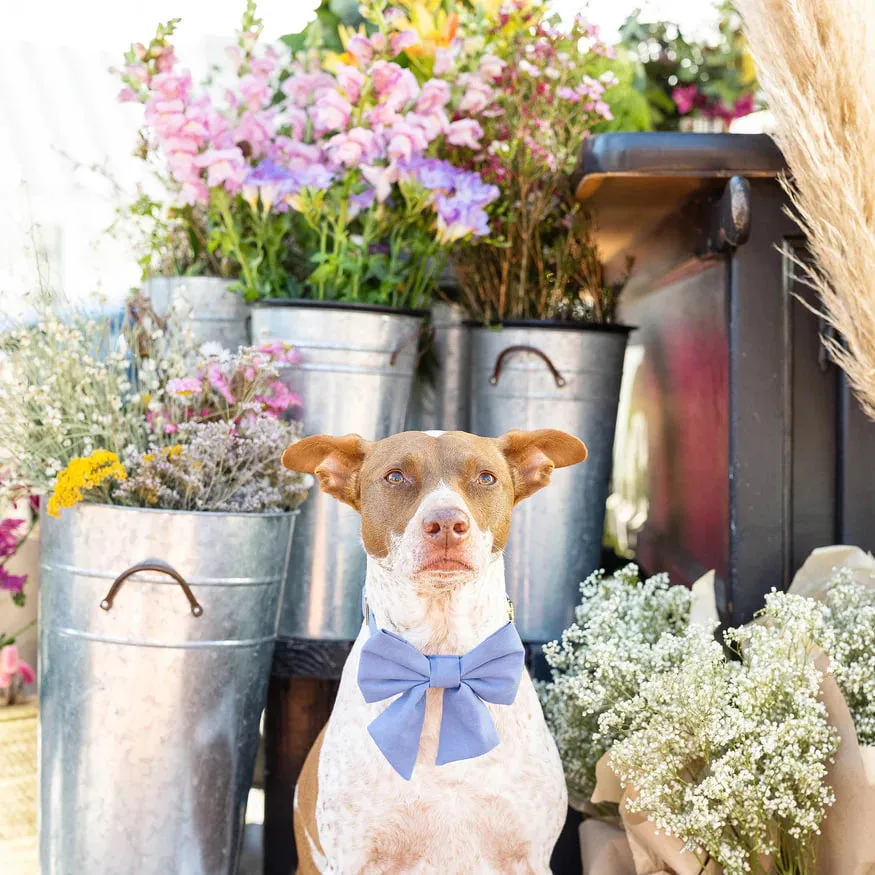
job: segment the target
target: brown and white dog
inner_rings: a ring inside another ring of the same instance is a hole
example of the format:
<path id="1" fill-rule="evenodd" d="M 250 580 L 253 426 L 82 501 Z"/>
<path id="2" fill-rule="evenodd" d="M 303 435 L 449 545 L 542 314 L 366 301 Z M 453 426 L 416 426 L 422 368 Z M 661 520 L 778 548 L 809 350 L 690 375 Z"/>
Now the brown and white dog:
<path id="1" fill-rule="evenodd" d="M 383 757 L 368 732 L 368 726 L 391 702 L 366 703 L 356 681 L 361 649 L 371 633 L 365 623 L 346 663 L 331 718 L 309 755 L 295 792 L 295 827 L 300 873 L 503 873 L 549 873 L 549 858 L 566 816 L 566 789 L 558 753 L 544 720 L 533 685 L 525 671 L 513 705 L 487 705 L 501 742 L 488 753 L 472 759 L 435 766 L 442 706 L 441 689 L 428 689 L 425 719 L 413 778 L 406 782 Z M 464 655 L 508 621 L 502 552 L 508 536 L 513 505 L 547 485 L 554 468 L 580 463 L 587 455 L 582 441 L 558 430 L 512 431 L 495 440 L 460 432 L 434 433 L 406 432 L 372 443 L 356 435 L 308 437 L 288 448 L 283 455 L 284 466 L 316 475 L 324 492 L 356 508 L 362 516 L 362 539 L 367 555 L 366 587 L 369 607 L 380 627 L 397 633 L 425 654 Z"/>

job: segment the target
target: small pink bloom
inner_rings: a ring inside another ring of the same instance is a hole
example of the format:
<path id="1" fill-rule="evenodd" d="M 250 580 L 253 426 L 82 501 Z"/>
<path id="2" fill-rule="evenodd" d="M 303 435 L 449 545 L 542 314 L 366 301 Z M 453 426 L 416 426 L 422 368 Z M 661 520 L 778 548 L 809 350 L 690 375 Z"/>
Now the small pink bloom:
<path id="1" fill-rule="evenodd" d="M 364 128 L 353 128 L 347 133 L 341 133 L 336 135 L 329 140 L 326 148 L 331 160 L 347 167 L 357 166 L 363 161 L 369 161 L 376 157 L 378 150 L 376 137 L 373 132 Z"/>
<path id="2" fill-rule="evenodd" d="M 308 110 L 318 136 L 330 131 L 344 130 L 349 121 L 352 109 L 351 104 L 335 89 L 325 94 Z"/>
<path id="3" fill-rule="evenodd" d="M 301 74 L 288 77 L 280 88 L 296 106 L 305 107 L 311 103 L 311 99 L 317 101 L 325 94 L 334 90 L 337 81 L 329 74 L 322 72 Z"/>
<path id="4" fill-rule="evenodd" d="M 423 115 L 408 113 L 405 118 L 407 122 L 420 128 L 424 133 L 428 142 L 431 142 L 443 133 L 447 132 L 449 125 L 449 120 L 445 112 L 441 108 L 427 115 Z"/>
<path id="5" fill-rule="evenodd" d="M 362 87 L 366 80 L 365 75 L 359 70 L 353 66 L 342 64 L 338 64 L 336 72 L 337 81 L 346 96 L 351 103 L 356 103 L 360 96 Z"/>
<path id="6" fill-rule="evenodd" d="M 351 54 L 363 65 L 369 64 L 373 56 L 374 49 L 370 41 L 366 38 L 358 34 L 354 34 L 347 44 L 346 49 Z"/>
<path id="7" fill-rule="evenodd" d="M 182 397 L 195 395 L 199 396 L 203 390 L 203 384 L 200 378 L 178 378 L 169 380 L 166 387 L 169 395 L 176 397 Z"/>
<path id="8" fill-rule="evenodd" d="M 397 79 L 382 95 L 382 99 L 385 104 L 397 111 L 401 111 L 406 105 L 416 100 L 420 92 L 419 86 L 413 73 L 409 70 L 403 69 Z"/>
<path id="9" fill-rule="evenodd" d="M 391 107 L 385 104 L 379 104 L 367 113 L 368 122 L 372 128 L 378 128 L 390 126 L 400 119 L 399 114 Z"/>
<path id="10" fill-rule="evenodd" d="M 468 114 L 477 114 L 487 107 L 492 101 L 494 97 L 494 90 L 478 76 L 470 74 L 463 74 L 459 79 L 459 83 L 465 87 L 465 92 L 459 107 L 460 112 Z"/>
<path id="11" fill-rule="evenodd" d="M 153 92 L 165 100 L 186 100 L 190 97 L 192 88 L 192 80 L 190 72 L 186 71 L 180 74 L 170 73 L 159 73 L 152 78 L 151 85 Z"/>
<path id="12" fill-rule="evenodd" d="M 481 139 L 483 135 L 483 131 L 479 123 L 472 119 L 462 119 L 450 123 L 447 135 L 448 142 L 453 145 L 462 146 L 474 149 L 479 148 Z"/>
<path id="13" fill-rule="evenodd" d="M 575 90 L 566 86 L 564 86 L 557 89 L 557 96 L 562 99 L 575 103 L 579 102 L 580 97 Z"/>
<path id="14" fill-rule="evenodd" d="M 164 426 L 164 433 L 170 435 L 176 433 L 180 427 L 174 423 L 169 423 Z"/>
<path id="15" fill-rule="evenodd" d="M 450 50 L 443 48 L 436 48 L 435 57 L 433 68 L 433 72 L 435 76 L 440 76 L 450 71 L 454 62 L 454 55 Z"/>
<path id="16" fill-rule="evenodd" d="M 266 106 L 272 98 L 272 88 L 267 80 L 256 76 L 250 73 L 243 76 L 238 80 L 238 88 L 244 103 L 251 110 L 259 110 Z"/>
<path id="17" fill-rule="evenodd" d="M 240 117 L 237 128 L 234 133 L 236 143 L 247 142 L 251 149 L 252 157 L 257 158 L 261 157 L 269 146 L 274 135 L 274 126 L 270 111 L 251 111 L 247 110 Z"/>
<path id="18" fill-rule="evenodd" d="M 18 674 L 20 663 L 17 646 L 14 643 L 0 648 L 0 675 L 8 676 L 14 678 Z"/>
<path id="19" fill-rule="evenodd" d="M 386 47 L 386 40 L 384 35 L 380 32 L 376 32 L 370 37 L 370 41 L 375 51 L 382 53 Z"/>
<path id="20" fill-rule="evenodd" d="M 482 57 L 479 66 L 479 73 L 484 79 L 489 80 L 498 78 L 502 73 L 507 63 L 492 54 L 487 54 Z"/>
<path id="21" fill-rule="evenodd" d="M 126 76 L 141 84 L 145 84 L 149 82 L 149 72 L 145 65 L 141 64 L 132 64 L 124 66 L 123 71 Z"/>
<path id="22" fill-rule="evenodd" d="M 247 172 L 247 166 L 241 150 L 237 146 L 223 150 L 210 149 L 195 158 L 196 165 L 207 170 L 207 184 L 210 188 L 224 185 L 230 192 L 238 191 Z"/>
<path id="23" fill-rule="evenodd" d="M 398 170 L 396 166 L 362 166 L 361 171 L 362 175 L 365 179 L 374 189 L 378 202 L 383 203 L 390 196 L 392 184 L 398 180 Z"/>
<path id="24" fill-rule="evenodd" d="M 695 84 L 687 86 L 675 88 L 672 93 L 672 97 L 677 107 L 679 114 L 685 115 L 692 111 L 694 107 L 696 98 L 698 94 L 698 87 Z"/>
<path id="25" fill-rule="evenodd" d="M 401 77 L 403 70 L 399 65 L 394 62 L 382 60 L 378 60 L 370 68 L 369 73 L 373 82 L 375 92 L 379 95 L 383 95 L 395 86 Z"/>
<path id="26" fill-rule="evenodd" d="M 227 403 L 232 405 L 236 403 L 235 399 L 230 390 L 230 384 L 227 377 L 218 363 L 214 361 L 208 364 L 207 369 L 207 378 L 211 387 L 217 391 L 225 400 Z"/>
<path id="27" fill-rule="evenodd" d="M 419 34 L 414 30 L 409 29 L 393 34 L 390 39 L 390 53 L 393 57 L 399 54 L 407 48 L 416 44 L 419 42 Z"/>
<path id="28" fill-rule="evenodd" d="M 414 153 L 420 153 L 427 148 L 428 142 L 422 128 L 412 125 L 405 121 L 394 123 L 389 134 L 387 153 L 391 162 L 409 161 Z"/>
<path id="29" fill-rule="evenodd" d="M 449 101 L 451 97 L 451 89 L 449 83 L 445 81 L 437 79 L 430 79 L 423 84 L 422 90 L 416 105 L 416 109 L 418 113 L 427 114 L 437 109 L 442 109 Z"/>
<path id="30" fill-rule="evenodd" d="M 127 87 L 125 87 L 118 92 L 117 99 L 120 102 L 139 102 L 139 96 L 134 91 Z"/>

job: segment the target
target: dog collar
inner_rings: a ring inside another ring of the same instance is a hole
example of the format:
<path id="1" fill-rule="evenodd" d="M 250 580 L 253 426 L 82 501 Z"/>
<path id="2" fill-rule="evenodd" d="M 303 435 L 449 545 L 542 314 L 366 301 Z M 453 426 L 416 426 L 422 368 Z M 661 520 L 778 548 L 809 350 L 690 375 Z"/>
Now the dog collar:
<path id="1" fill-rule="evenodd" d="M 512 604 L 508 598 L 509 621 L 463 656 L 425 655 L 399 634 L 379 628 L 363 594 L 364 611 L 371 634 L 361 650 L 358 674 L 358 685 L 366 701 L 372 703 L 398 696 L 368 727 L 369 733 L 390 765 L 407 781 L 411 778 L 417 758 L 426 708 L 426 690 L 433 687 L 443 691 L 443 705 L 436 766 L 485 755 L 500 742 L 490 714 L 484 703 L 510 705 L 515 700 L 524 667 L 524 647 L 514 624 Z"/>

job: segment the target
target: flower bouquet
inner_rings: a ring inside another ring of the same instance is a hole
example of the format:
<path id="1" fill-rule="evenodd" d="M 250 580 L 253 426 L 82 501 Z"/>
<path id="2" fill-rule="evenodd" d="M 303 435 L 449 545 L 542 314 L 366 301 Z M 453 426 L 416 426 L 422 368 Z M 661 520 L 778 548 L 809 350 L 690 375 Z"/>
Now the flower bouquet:
<path id="1" fill-rule="evenodd" d="M 688 592 L 638 581 L 632 568 L 603 583 L 599 577 L 585 585 L 577 623 L 547 652 L 554 678 L 543 690 L 545 710 L 552 725 L 573 787 L 595 788 L 590 812 L 604 816 L 607 805 L 618 804 L 628 849 L 616 829 L 587 820 L 581 832 L 587 872 L 827 872 L 848 871 L 849 860 L 861 865 L 871 862 L 871 841 L 853 827 L 872 814 L 875 798 L 866 775 L 865 750 L 872 707 L 872 590 L 859 585 L 875 566 L 870 560 L 857 563 L 858 578 L 807 564 L 823 603 L 795 594 L 772 593 L 756 623 L 726 632 L 724 639 L 734 659 L 712 638 L 713 623 L 685 625 L 691 602 Z M 656 592 L 658 608 L 628 630 L 624 620 Z M 598 618 L 618 614 L 627 635 L 618 637 Z M 694 601 L 700 596 L 705 580 L 694 588 Z"/>

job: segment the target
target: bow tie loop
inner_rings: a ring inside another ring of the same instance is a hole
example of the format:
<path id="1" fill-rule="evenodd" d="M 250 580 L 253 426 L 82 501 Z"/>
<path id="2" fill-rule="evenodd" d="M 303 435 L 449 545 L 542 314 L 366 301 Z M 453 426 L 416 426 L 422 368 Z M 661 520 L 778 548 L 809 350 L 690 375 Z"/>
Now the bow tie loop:
<path id="1" fill-rule="evenodd" d="M 429 686 L 433 688 L 450 689 L 457 689 L 461 684 L 461 658 L 454 656 L 435 655 L 427 657 L 430 669 Z"/>
<path id="2" fill-rule="evenodd" d="M 512 704 L 517 694 L 524 666 L 524 649 L 515 626 L 510 621 L 463 656 L 425 655 L 399 635 L 378 628 L 371 618 L 371 636 L 362 647 L 357 682 L 366 701 L 371 703 L 398 696 L 368 727 L 370 734 L 389 763 L 407 780 L 411 778 L 417 757 L 426 709 L 426 692 L 429 687 L 443 690 L 443 707 L 436 765 L 485 755 L 500 742 L 485 702 L 506 705 Z"/>

